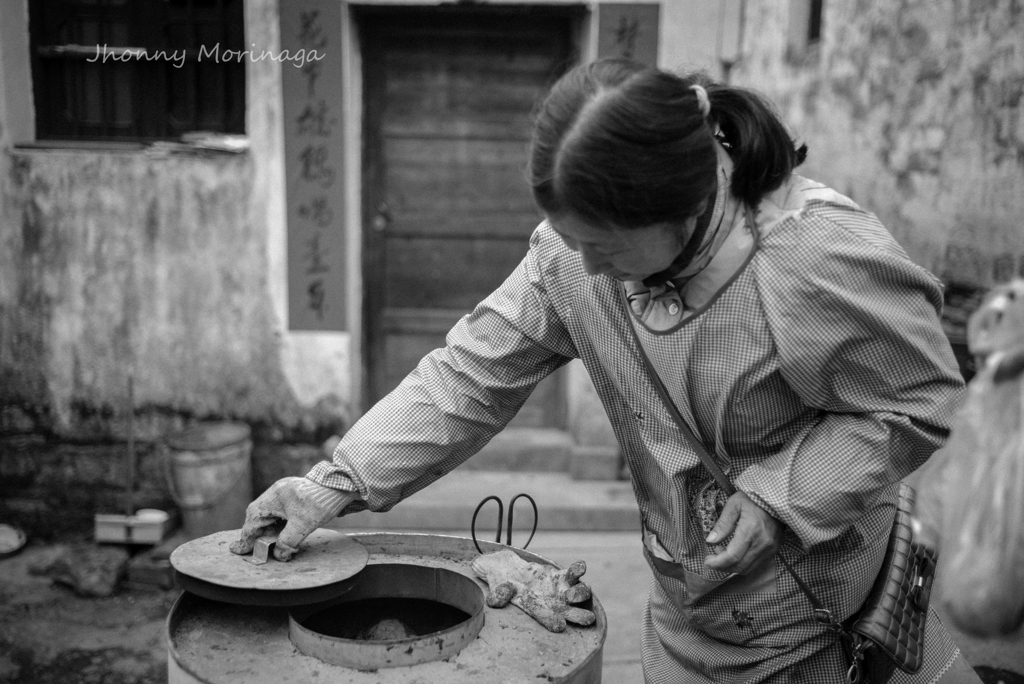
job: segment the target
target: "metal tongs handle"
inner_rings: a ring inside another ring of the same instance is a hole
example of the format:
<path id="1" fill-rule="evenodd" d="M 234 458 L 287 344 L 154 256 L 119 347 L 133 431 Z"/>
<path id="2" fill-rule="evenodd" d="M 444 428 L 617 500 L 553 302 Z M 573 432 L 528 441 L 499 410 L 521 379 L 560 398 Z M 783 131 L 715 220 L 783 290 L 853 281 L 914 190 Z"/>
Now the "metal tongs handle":
<path id="1" fill-rule="evenodd" d="M 505 545 L 512 546 L 513 512 L 516 501 L 521 497 L 525 497 L 533 507 L 533 526 L 529 538 L 521 549 L 526 549 L 534 537 L 538 522 L 538 509 L 536 503 L 532 497 L 524 492 L 513 497 L 509 503 Z M 504 514 L 504 506 L 502 501 L 497 495 L 490 495 L 481 501 L 474 512 L 471 524 L 471 533 L 474 544 L 478 552 L 483 553 L 477 541 L 477 537 L 475 528 L 478 515 L 483 506 L 489 501 L 494 500 L 498 506 L 498 521 L 495 542 L 501 544 L 501 536 Z"/>

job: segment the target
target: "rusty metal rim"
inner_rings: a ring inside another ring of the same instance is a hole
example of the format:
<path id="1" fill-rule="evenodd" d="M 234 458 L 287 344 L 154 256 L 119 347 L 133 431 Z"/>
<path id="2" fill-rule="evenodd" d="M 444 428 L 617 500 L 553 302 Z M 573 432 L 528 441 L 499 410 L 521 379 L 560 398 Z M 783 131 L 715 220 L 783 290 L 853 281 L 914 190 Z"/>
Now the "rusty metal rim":
<path id="1" fill-rule="evenodd" d="M 173 635 L 178 628 L 189 603 L 195 601 L 198 597 L 184 590 L 175 600 L 169 612 L 165 622 L 164 639 L 167 645 L 169 659 L 178 668 L 202 684 L 212 684 L 207 680 L 202 678 L 187 664 L 175 647 Z"/>
<path id="2" fill-rule="evenodd" d="M 410 598 L 425 599 L 453 606 L 467 613 L 469 618 L 449 628 L 411 638 L 377 641 L 364 641 L 327 636 L 303 626 L 302 622 L 313 614 L 329 606 L 309 606 L 289 610 L 289 638 L 300 652 L 328 663 L 362 670 L 416 665 L 449 657 L 457 653 L 476 638 L 484 624 L 484 596 L 481 587 L 469 577 L 447 569 L 399 563 L 382 563 L 367 566 L 360 575 L 362 582 L 356 590 L 328 605 L 341 607 L 347 602 L 367 598 Z"/>
<path id="3" fill-rule="evenodd" d="M 164 440 L 166 445 L 172 449 L 183 452 L 201 452 L 221 450 L 230 447 L 234 447 L 246 441 L 251 441 L 251 427 L 246 423 L 235 421 L 211 421 L 196 424 L 169 436 Z"/>

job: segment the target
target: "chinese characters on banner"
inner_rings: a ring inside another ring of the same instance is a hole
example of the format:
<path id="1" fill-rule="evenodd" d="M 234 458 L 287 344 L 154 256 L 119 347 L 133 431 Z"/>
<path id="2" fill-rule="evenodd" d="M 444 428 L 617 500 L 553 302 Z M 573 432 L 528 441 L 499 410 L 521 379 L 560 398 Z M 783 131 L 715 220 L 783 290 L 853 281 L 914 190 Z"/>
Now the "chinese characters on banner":
<path id="1" fill-rule="evenodd" d="M 294 57 L 301 51 L 304 58 L 282 62 L 282 80 L 286 181 L 289 330 L 343 331 L 346 327 L 346 303 L 345 280 L 346 256 L 344 226 L 342 100 L 341 3 L 336 0 L 289 0 L 280 4 L 281 48 Z"/>
<path id="2" fill-rule="evenodd" d="M 655 3 L 628 4 L 624 3 L 603 3 L 598 6 L 598 58 L 626 58 L 651 66 L 657 66 L 659 31 L 659 4 Z"/>

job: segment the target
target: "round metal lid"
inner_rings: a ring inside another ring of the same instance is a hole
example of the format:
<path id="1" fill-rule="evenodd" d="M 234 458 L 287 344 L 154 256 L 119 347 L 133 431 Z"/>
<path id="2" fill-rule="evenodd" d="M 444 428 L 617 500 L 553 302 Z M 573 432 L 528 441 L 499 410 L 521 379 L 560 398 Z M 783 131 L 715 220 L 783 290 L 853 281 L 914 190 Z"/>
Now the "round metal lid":
<path id="1" fill-rule="evenodd" d="M 185 590 L 211 600 L 240 604 L 267 606 L 294 606 L 330 600 L 344 594 L 355 584 L 358 574 L 367 564 L 368 552 L 361 544 L 342 533 L 327 529 L 318 529 L 308 536 L 295 556 L 287 562 L 279 562 L 270 554 L 265 564 L 253 564 L 251 556 L 240 556 L 230 552 L 229 545 L 240 538 L 240 530 L 222 531 L 187 542 L 173 551 L 170 558 L 178 585 Z"/>

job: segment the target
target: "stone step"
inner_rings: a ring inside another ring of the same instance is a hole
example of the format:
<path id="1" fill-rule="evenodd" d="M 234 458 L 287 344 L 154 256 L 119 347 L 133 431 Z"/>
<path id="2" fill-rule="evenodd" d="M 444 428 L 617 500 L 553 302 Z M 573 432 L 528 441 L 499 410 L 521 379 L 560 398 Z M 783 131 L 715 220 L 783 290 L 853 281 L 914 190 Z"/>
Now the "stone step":
<path id="1" fill-rule="evenodd" d="M 571 435 L 567 431 L 550 428 L 508 427 L 497 435 L 479 452 L 463 464 L 459 469 L 468 470 L 566 472 L 570 470 L 574 443 Z"/>
<path id="2" fill-rule="evenodd" d="M 391 511 L 380 513 L 365 511 L 340 518 L 329 525 L 337 529 L 462 530 L 469 537 L 473 513 L 479 503 L 490 494 L 500 496 L 507 510 L 508 503 L 517 493 L 524 492 L 533 497 L 539 510 L 538 530 L 629 531 L 640 529 L 638 508 L 629 481 L 574 480 L 568 473 L 542 472 L 465 471 L 458 469 L 396 505 Z M 521 498 L 516 505 L 513 543 L 520 545 L 527 539 L 532 525 L 532 510 L 527 500 Z M 497 506 L 491 501 L 481 510 L 477 524 L 478 537 L 494 540 L 497 523 Z"/>
<path id="3" fill-rule="evenodd" d="M 576 444 L 568 431 L 550 428 L 509 427 L 497 435 L 479 452 L 458 468 L 462 471 L 566 472 L 578 480 L 617 480 L 622 470 L 622 459 L 617 445 L 607 446 L 583 445 Z"/>

